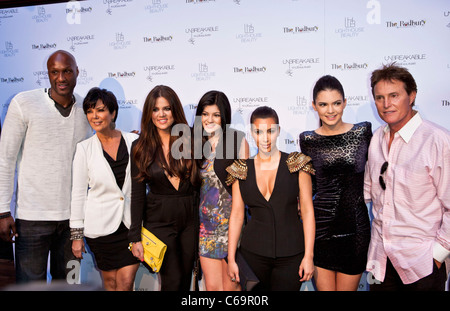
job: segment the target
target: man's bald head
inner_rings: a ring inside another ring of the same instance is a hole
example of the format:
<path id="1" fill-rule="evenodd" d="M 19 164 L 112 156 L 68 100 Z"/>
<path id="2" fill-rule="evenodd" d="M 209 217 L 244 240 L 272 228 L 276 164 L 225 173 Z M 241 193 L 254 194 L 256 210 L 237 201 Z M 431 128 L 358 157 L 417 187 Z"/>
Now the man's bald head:
<path id="1" fill-rule="evenodd" d="M 73 91 L 76 85 L 76 81 L 79 73 L 75 57 L 69 52 L 63 50 L 59 50 L 51 54 L 47 62 L 48 75 L 51 87 L 51 95 L 53 99 L 63 106 L 69 105 L 72 101 Z"/>

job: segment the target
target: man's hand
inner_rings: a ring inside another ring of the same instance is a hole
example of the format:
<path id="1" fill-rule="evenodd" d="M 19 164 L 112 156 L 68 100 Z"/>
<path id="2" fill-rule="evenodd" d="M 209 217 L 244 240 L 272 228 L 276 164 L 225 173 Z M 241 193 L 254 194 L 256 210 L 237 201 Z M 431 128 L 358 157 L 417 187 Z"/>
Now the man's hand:
<path id="1" fill-rule="evenodd" d="M 434 260 L 434 261 L 436 265 L 438 268 L 439 270 L 441 267 L 442 263 L 438 261 L 435 259 Z"/>
<path id="2" fill-rule="evenodd" d="M 8 216 L 8 217 L 0 219 L 0 238 L 5 241 L 14 243 L 13 237 L 17 237 L 18 236 L 16 231 L 15 222 L 12 216 Z"/>

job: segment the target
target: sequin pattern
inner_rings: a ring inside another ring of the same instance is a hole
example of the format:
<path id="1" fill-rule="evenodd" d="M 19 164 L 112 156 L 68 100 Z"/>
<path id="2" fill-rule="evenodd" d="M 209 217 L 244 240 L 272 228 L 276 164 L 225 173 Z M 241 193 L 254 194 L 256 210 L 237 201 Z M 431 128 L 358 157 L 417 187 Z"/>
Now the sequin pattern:
<path id="1" fill-rule="evenodd" d="M 301 151 L 312 158 L 312 164 L 317 173 L 313 178 L 313 187 L 315 192 L 314 201 L 314 206 L 316 222 L 316 238 L 314 254 L 315 264 L 320 267 L 349 274 L 357 274 L 364 271 L 367 257 L 367 252 L 370 239 L 370 225 L 367 207 L 364 201 L 363 189 L 364 181 L 364 173 L 368 148 L 372 134 L 370 122 L 362 122 L 354 125 L 350 131 L 339 135 L 327 136 L 320 135 L 313 131 L 303 132 L 300 136 Z"/>

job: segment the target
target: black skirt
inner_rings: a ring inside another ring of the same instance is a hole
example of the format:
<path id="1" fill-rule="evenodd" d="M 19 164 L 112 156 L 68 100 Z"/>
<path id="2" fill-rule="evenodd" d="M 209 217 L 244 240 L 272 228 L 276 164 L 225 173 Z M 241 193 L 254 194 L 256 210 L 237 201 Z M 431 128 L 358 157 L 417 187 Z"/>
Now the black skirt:
<path id="1" fill-rule="evenodd" d="M 113 233 L 109 235 L 96 238 L 86 238 L 86 241 L 95 258 L 98 269 L 105 271 L 113 270 L 117 269 L 140 262 L 132 253 L 128 248 L 129 243 L 128 240 L 128 229 L 122 222 L 117 230 Z"/>

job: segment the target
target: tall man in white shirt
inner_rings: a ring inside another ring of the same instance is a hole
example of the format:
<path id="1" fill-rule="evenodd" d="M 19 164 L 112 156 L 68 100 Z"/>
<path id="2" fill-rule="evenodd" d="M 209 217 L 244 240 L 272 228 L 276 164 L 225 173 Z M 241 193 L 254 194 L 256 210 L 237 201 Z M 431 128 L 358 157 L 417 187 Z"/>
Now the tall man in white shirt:
<path id="1" fill-rule="evenodd" d="M 394 65 L 388 65 L 373 72 L 371 79 L 372 90 L 379 116 L 387 123 L 376 130 L 370 144 L 365 180 L 364 194 L 366 202 L 373 201 L 373 216 L 371 240 L 369 248 L 367 269 L 375 278 L 370 290 L 444 290 L 447 276 L 445 262 L 450 253 L 450 135 L 448 130 L 422 118 L 419 112 L 413 109 L 417 92 L 417 87 L 414 79 L 407 69 Z"/>
<path id="2" fill-rule="evenodd" d="M 37 280 L 45 280 L 47 275 L 47 261 L 50 251 L 50 272 L 53 279 L 66 279 L 66 263 L 74 257 L 71 251 L 69 222 L 72 175 L 71 168 L 76 144 L 90 136 L 92 131 L 82 109 L 82 99 L 74 96 L 74 90 L 79 72 L 75 58 L 69 52 L 59 50 L 53 53 L 46 62 L 51 89 L 37 89 L 19 93 L 12 99 L 3 125 L 0 141 L 0 236 L 3 240 L 12 241 L 15 236 L 16 281 L 20 283 Z M 11 217 L 10 204 L 14 189 L 14 178 L 16 166 L 18 171 L 16 197 L 15 220 Z"/>

